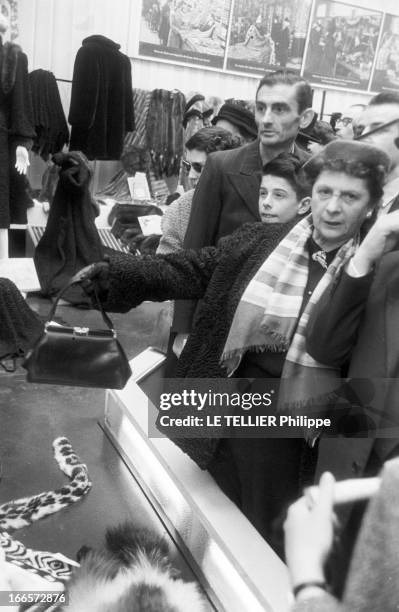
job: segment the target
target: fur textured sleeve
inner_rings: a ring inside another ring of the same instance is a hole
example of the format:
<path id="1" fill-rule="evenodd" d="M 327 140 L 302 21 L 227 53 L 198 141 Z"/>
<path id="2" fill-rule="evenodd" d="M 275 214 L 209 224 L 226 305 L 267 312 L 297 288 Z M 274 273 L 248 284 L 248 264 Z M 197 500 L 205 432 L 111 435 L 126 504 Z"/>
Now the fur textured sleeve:
<path id="1" fill-rule="evenodd" d="M 204 296 L 206 289 L 219 260 L 220 253 L 216 247 L 207 247 L 199 251 L 183 251 L 167 255 L 153 255 L 135 256 L 128 254 L 116 253 L 111 256 L 110 265 L 110 288 L 108 293 L 107 300 L 104 304 L 105 309 L 112 312 L 126 312 L 146 300 L 155 301 L 162 301 L 170 299 L 199 299 Z"/>

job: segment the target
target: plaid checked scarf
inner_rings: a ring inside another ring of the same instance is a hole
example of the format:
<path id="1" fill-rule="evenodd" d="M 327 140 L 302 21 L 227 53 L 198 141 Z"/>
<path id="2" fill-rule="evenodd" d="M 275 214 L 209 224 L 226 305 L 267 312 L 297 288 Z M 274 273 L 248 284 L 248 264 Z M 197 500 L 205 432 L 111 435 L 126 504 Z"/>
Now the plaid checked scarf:
<path id="1" fill-rule="evenodd" d="M 298 318 L 308 277 L 308 262 L 309 256 L 306 245 L 313 232 L 312 218 L 310 214 L 294 227 L 264 262 L 247 287 L 238 305 L 221 358 L 221 363 L 227 368 L 229 375 L 233 375 L 246 351 L 266 351 L 287 352 L 281 378 L 282 382 L 279 392 L 278 410 L 287 410 L 294 414 L 307 414 L 311 411 L 313 416 L 320 416 L 327 408 L 326 397 L 332 399 L 334 390 L 338 387 L 339 371 L 315 361 L 306 351 L 306 342 L 305 333 L 308 321 L 314 307 L 329 284 L 336 279 L 342 268 L 355 251 L 357 244 L 356 239 L 350 239 L 339 250 L 313 292 L 299 320 Z M 314 440 L 313 430 L 306 430 L 306 438 Z"/>

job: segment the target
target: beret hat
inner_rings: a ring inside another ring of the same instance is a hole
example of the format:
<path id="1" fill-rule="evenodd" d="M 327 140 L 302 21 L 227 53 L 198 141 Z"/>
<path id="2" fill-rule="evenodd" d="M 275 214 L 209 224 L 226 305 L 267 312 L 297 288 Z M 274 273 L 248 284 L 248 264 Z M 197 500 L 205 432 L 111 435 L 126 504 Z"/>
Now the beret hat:
<path id="1" fill-rule="evenodd" d="M 219 120 L 223 119 L 229 122 L 238 128 L 242 128 L 248 133 L 255 138 L 258 136 L 258 131 L 254 116 L 252 112 L 237 104 L 226 103 L 223 104 L 218 113 L 212 120 L 212 124 L 216 125 Z"/>

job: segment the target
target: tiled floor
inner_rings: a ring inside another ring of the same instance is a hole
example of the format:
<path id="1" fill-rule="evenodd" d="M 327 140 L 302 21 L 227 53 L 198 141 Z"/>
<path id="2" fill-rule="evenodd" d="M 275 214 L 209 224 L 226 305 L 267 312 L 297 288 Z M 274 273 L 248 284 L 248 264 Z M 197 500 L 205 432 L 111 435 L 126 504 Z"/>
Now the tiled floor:
<path id="1" fill-rule="evenodd" d="M 65 434 L 88 467 L 93 486 L 89 494 L 83 500 L 64 510 L 16 533 L 15 537 L 30 547 L 43 550 L 58 551 L 73 558 L 82 544 L 96 547 L 101 543 L 106 527 L 131 518 L 137 525 L 154 529 L 160 533 L 165 533 L 164 527 L 137 483 L 100 427 L 104 406 L 104 391 L 98 390 L 30 384 L 25 381 L 25 371 L 19 367 L 15 374 L 0 374 L 0 460 L 2 464 L 2 478 L 0 482 L 0 503 L 19 497 L 30 495 L 62 485 L 65 479 L 53 460 L 51 443 L 57 437 Z M 125 315 L 111 315 L 121 341 L 130 359 L 150 345 L 161 347 L 166 340 L 159 331 L 159 316 L 168 307 L 160 304 L 146 303 Z M 97 312 L 62 305 L 57 312 L 68 324 L 101 328 L 101 318 Z M 168 535 L 174 557 L 185 578 L 193 580 L 192 572 Z M 48 312 L 51 303 L 37 296 L 28 296 L 29 306 L 42 315 Z"/>

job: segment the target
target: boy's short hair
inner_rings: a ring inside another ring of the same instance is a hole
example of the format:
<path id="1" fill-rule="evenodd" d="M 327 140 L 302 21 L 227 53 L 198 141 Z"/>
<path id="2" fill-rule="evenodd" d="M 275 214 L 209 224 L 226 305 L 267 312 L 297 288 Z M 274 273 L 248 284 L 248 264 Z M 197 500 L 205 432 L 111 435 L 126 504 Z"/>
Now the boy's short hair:
<path id="1" fill-rule="evenodd" d="M 281 153 L 280 155 L 273 159 L 262 167 L 262 175 L 270 175 L 280 177 L 287 180 L 296 193 L 298 200 L 311 196 L 311 185 L 306 176 L 301 170 L 302 162 L 295 156 L 288 153 Z"/>

